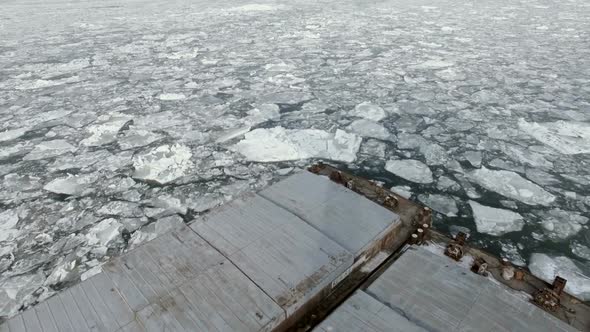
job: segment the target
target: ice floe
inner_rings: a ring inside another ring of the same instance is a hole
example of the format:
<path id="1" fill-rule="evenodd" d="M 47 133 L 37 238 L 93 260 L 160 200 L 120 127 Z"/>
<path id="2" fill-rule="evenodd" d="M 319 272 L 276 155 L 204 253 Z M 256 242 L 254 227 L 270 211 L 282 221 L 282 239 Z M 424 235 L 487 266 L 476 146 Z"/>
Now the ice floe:
<path id="1" fill-rule="evenodd" d="M 477 202 L 470 200 L 469 204 L 471 207 L 478 232 L 498 236 L 509 232 L 520 231 L 524 225 L 524 220 L 522 216 L 515 212 L 503 209 L 495 208 L 482 205 Z"/>
<path id="2" fill-rule="evenodd" d="M 120 235 L 121 223 L 116 220 L 117 219 L 109 218 L 103 220 L 89 229 L 90 230 L 86 233 L 86 237 L 88 241 L 88 244 L 106 247 L 110 242 L 115 240 Z"/>
<path id="3" fill-rule="evenodd" d="M 433 182 L 433 178 L 432 173 L 429 167 L 420 161 L 416 160 L 406 159 L 408 160 L 390 160 L 386 162 L 385 168 L 387 171 L 407 180 L 412 182 L 421 183 L 429 183 Z"/>
<path id="4" fill-rule="evenodd" d="M 11 129 L 3 131 L 0 132 L 0 142 L 4 142 L 13 140 L 18 138 L 24 135 L 29 129 L 27 128 L 18 128 L 16 129 Z"/>
<path id="5" fill-rule="evenodd" d="M 412 195 L 412 188 L 408 186 L 395 186 L 391 188 L 391 191 L 405 198 L 409 199 Z"/>
<path id="6" fill-rule="evenodd" d="M 358 117 L 377 122 L 385 118 L 387 114 L 384 109 L 377 105 L 367 102 L 363 102 L 365 103 L 358 104 L 354 109 L 349 112 L 349 116 Z"/>
<path id="7" fill-rule="evenodd" d="M 185 175 L 193 166 L 191 150 L 185 145 L 164 145 L 156 148 L 146 153 L 134 157 L 133 164 L 135 171 L 132 178 L 143 180 L 152 181 L 161 184 L 169 183 Z"/>
<path id="8" fill-rule="evenodd" d="M 85 146 L 99 146 L 111 143 L 115 141 L 120 130 L 130 123 L 131 123 L 131 119 L 128 117 L 114 117 L 105 122 L 89 126 L 87 129 L 88 133 L 92 135 L 91 136 L 81 141 L 80 143 Z"/>
<path id="9" fill-rule="evenodd" d="M 385 140 L 391 136 L 387 129 L 381 125 L 373 121 L 365 119 L 358 119 L 360 120 L 353 121 L 347 128 L 348 131 L 353 132 L 364 137 L 370 137 Z"/>
<path id="10" fill-rule="evenodd" d="M 257 129 L 245 134 L 245 138 L 233 146 L 232 149 L 244 155 L 248 160 L 262 162 L 270 162 L 319 158 L 347 162 L 354 162 L 362 140 L 359 136 L 341 130 L 337 130 L 333 133 L 315 129 L 292 130 L 281 127 L 266 129 Z"/>
<path id="11" fill-rule="evenodd" d="M 539 141 L 547 145 L 564 154 L 571 154 L 590 153 L 590 124 L 586 123 L 574 122 L 558 121 L 550 123 L 542 123 L 528 122 L 521 118 L 518 123 L 519 128 Z"/>
<path id="12" fill-rule="evenodd" d="M 577 212 L 570 211 L 566 211 L 559 209 L 553 209 L 547 212 L 539 212 L 541 219 L 541 224 L 546 233 L 547 237 L 554 240 L 561 240 L 566 239 L 580 232 L 588 222 L 589 218 L 584 216 Z"/>
<path id="13" fill-rule="evenodd" d="M 427 206 L 436 211 L 448 217 L 456 217 L 458 213 L 458 209 L 455 200 L 451 197 L 443 195 L 435 194 L 431 194 L 425 195 L 423 194 L 418 196 L 418 199 Z"/>
<path id="14" fill-rule="evenodd" d="M 27 160 L 38 160 L 42 159 L 55 157 L 66 153 L 75 151 L 77 149 L 72 145 L 65 140 L 61 140 L 57 139 L 59 140 L 44 141 L 40 143 L 28 154 L 22 159 Z"/>
<path id="15" fill-rule="evenodd" d="M 163 93 L 158 96 L 158 100 L 159 99 L 163 101 L 176 101 L 186 99 L 186 95 L 185 95 L 181 93 Z"/>
<path id="16" fill-rule="evenodd" d="M 467 174 L 469 179 L 477 183 L 488 190 L 496 192 L 504 196 L 518 200 L 526 204 L 533 205 L 548 205 L 555 201 L 555 196 L 545 190 L 539 186 L 523 178 L 516 173 L 510 171 L 500 170 L 491 170 L 483 167 Z"/>
<path id="17" fill-rule="evenodd" d="M 155 133 L 151 131 L 138 129 L 134 129 L 127 132 L 124 137 L 120 138 L 117 142 L 122 150 L 127 150 L 134 149 L 140 147 L 146 146 L 163 138 L 164 136 L 160 134 Z"/>
<path id="18" fill-rule="evenodd" d="M 16 210 L 6 210 L 0 213 L 0 242 L 11 240 L 15 238 L 19 232 L 16 228 L 15 228 L 19 220 L 19 217 Z"/>
<path id="19" fill-rule="evenodd" d="M 530 256 L 529 269 L 534 275 L 547 282 L 552 283 L 555 277 L 559 276 L 566 279 L 567 281 L 565 288 L 567 292 L 585 301 L 590 301 L 590 276 L 579 268 L 572 260 L 564 256 L 553 257 L 540 253 L 535 253 Z"/>
<path id="20" fill-rule="evenodd" d="M 91 192 L 92 192 L 92 188 L 88 186 L 97 180 L 97 176 L 92 174 L 90 175 L 70 175 L 66 177 L 55 179 L 47 184 L 42 188 L 48 191 L 59 194 L 64 194 L 74 196 L 82 196 Z"/>

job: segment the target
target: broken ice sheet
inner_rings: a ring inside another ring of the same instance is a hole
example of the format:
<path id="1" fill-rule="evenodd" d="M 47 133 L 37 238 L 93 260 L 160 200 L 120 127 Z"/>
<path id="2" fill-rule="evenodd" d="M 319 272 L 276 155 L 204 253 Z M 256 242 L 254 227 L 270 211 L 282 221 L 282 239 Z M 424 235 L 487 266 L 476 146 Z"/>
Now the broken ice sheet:
<path id="1" fill-rule="evenodd" d="M 524 220 L 522 216 L 515 212 L 503 209 L 494 208 L 480 204 L 477 202 L 470 200 L 469 203 L 472 209 L 474 218 L 478 232 L 484 233 L 497 236 L 510 232 L 519 231 L 521 230 L 524 224 Z"/>
<path id="2" fill-rule="evenodd" d="M 491 170 L 483 167 L 468 174 L 469 179 L 477 183 L 488 190 L 496 192 L 504 196 L 518 200 L 526 204 L 533 205 L 548 205 L 555 201 L 555 196 L 546 191 L 537 185 L 523 178 L 516 173 L 510 171 L 500 170 Z"/>
<path id="3" fill-rule="evenodd" d="M 45 185 L 42 189 L 55 193 L 60 194 L 64 194 L 74 196 L 82 196 L 90 193 L 94 190 L 89 185 L 95 182 L 98 178 L 98 176 L 94 174 L 89 174 L 87 175 L 68 175 L 67 177 L 59 178 L 53 180 Z"/>
<path id="4" fill-rule="evenodd" d="M 458 209 L 455 201 L 452 197 L 443 195 L 433 194 L 429 194 L 427 195 L 423 194 L 418 196 L 418 199 L 424 204 L 434 210 L 448 217 L 456 217 L 458 213 Z"/>
<path id="5" fill-rule="evenodd" d="M 385 170 L 394 174 L 409 181 L 419 183 L 429 183 L 433 182 L 432 173 L 428 166 L 421 162 L 417 160 L 390 160 L 386 162 Z"/>

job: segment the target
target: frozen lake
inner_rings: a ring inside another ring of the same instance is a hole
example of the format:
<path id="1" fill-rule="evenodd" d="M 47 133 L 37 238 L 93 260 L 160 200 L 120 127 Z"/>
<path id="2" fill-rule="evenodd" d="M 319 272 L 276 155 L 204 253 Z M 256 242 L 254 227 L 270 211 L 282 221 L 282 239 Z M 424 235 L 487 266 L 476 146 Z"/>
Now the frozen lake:
<path id="1" fill-rule="evenodd" d="M 475 244 L 508 258 L 548 280 L 558 273 L 567 279 L 570 292 L 590 300 L 590 3 L 585 0 L 482 0 L 477 2 L 461 0 L 319 1 L 101 1 L 3 1 L 0 13 L 0 317 L 7 316 L 92 274 L 106 260 L 247 191 L 260 189 L 277 179 L 316 160 L 330 161 L 431 206 L 437 212 L 435 227 L 452 232 L 467 227 Z"/>

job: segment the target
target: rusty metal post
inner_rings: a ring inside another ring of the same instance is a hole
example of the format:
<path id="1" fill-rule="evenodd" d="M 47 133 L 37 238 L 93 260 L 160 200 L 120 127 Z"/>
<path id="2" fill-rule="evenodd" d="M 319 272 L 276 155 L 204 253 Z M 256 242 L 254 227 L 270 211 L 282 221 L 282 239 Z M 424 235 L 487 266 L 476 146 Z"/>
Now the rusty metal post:
<path id="1" fill-rule="evenodd" d="M 563 291 L 567 282 L 567 280 L 559 276 L 556 276 L 553 283 L 553 290 L 557 295 L 561 295 L 562 291 Z"/>

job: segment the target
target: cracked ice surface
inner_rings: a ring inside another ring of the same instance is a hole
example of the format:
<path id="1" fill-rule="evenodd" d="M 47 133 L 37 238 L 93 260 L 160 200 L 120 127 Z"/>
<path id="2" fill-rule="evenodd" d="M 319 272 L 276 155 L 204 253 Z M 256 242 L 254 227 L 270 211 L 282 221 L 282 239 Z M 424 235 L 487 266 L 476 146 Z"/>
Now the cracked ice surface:
<path id="1" fill-rule="evenodd" d="M 342 163 L 352 172 L 372 177 L 437 207 L 435 227 L 444 230 L 469 228 L 472 240 L 499 254 L 504 252 L 519 260 L 538 252 L 588 261 L 590 197 L 589 136 L 590 108 L 590 5 L 584 0 L 477 1 L 443 0 L 356 2 L 296 0 L 252 1 L 102 1 L 99 7 L 94 1 L 3 1 L 0 20 L 0 317 L 13 315 L 17 310 L 95 273 L 103 262 L 244 192 L 257 190 L 318 158 Z M 521 215 L 524 221 L 503 222 L 501 239 L 486 233 L 501 231 L 496 226 L 488 231 L 474 221 L 469 201 Z"/>

